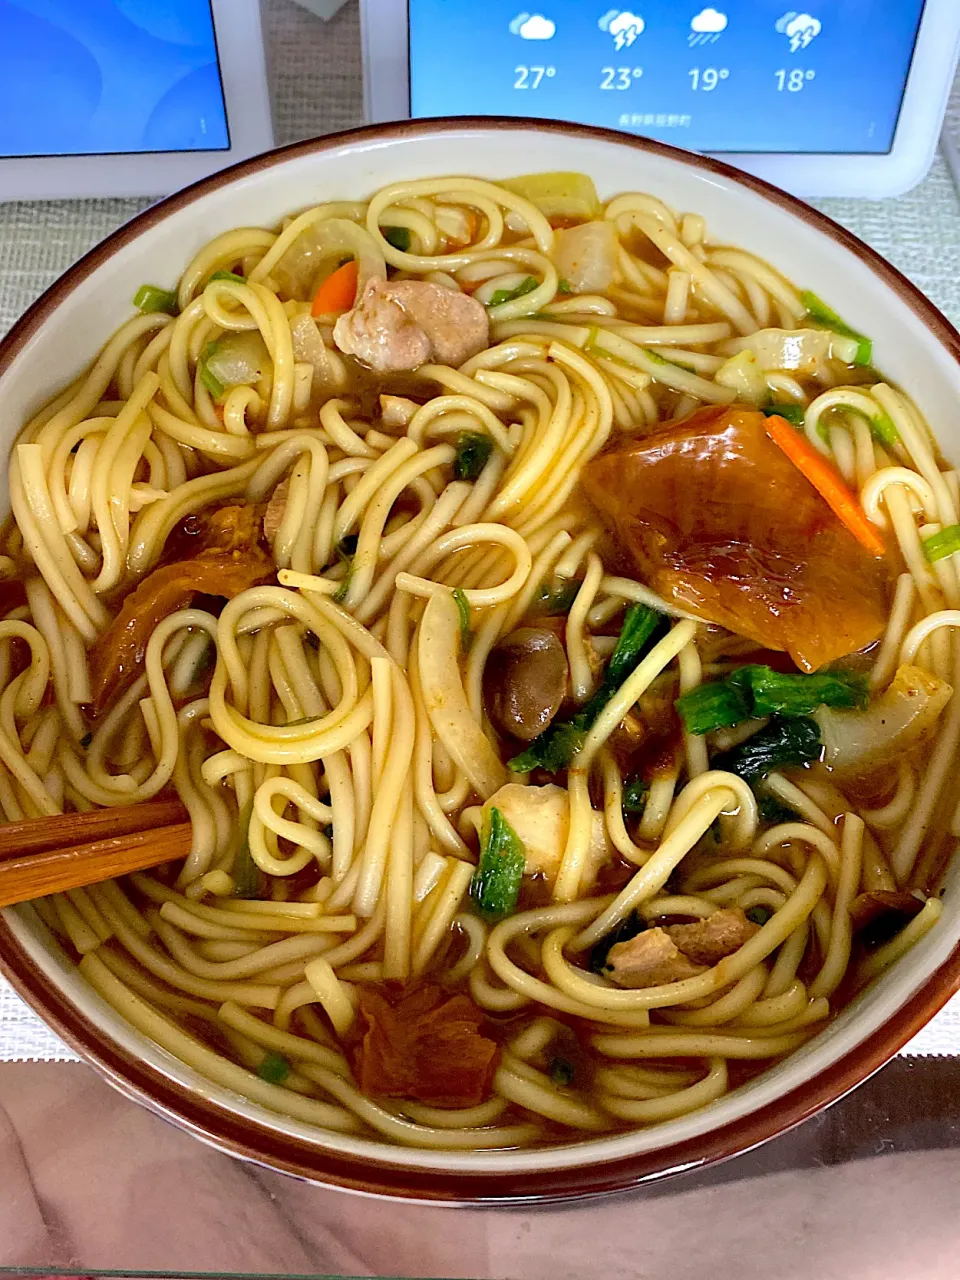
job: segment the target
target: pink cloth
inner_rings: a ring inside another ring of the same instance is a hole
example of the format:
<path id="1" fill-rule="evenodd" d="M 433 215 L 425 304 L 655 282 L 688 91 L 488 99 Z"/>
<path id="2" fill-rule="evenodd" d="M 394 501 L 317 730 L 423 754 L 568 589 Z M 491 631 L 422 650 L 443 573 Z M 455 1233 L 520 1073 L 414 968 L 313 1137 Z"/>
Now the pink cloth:
<path id="1" fill-rule="evenodd" d="M 0 1266 L 174 1270 L 436 1277 L 521 1277 L 525 1280 L 700 1280 L 705 1276 L 740 1280 L 955 1280 L 960 1232 L 960 1151 L 930 1150 L 839 1165 L 777 1170 L 776 1153 L 809 1152 L 818 1132 L 812 1125 L 764 1151 L 765 1177 L 737 1177 L 737 1163 L 711 1174 L 567 1209 L 455 1210 L 380 1202 L 316 1188 L 232 1160 L 208 1148 L 116 1094 L 87 1068 L 72 1064 L 6 1064 L 0 1070 Z"/>

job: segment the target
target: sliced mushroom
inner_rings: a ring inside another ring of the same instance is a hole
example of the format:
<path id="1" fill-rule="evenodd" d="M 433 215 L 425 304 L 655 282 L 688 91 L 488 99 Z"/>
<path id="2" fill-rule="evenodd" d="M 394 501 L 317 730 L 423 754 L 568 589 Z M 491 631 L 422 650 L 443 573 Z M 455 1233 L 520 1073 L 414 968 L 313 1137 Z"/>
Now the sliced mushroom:
<path id="1" fill-rule="evenodd" d="M 569 672 L 564 648 L 556 633 L 544 627 L 523 627 L 505 637 L 490 653 L 484 671 L 484 703 L 491 721 L 501 733 L 529 742 L 546 729 L 558 711 L 566 693 Z"/>

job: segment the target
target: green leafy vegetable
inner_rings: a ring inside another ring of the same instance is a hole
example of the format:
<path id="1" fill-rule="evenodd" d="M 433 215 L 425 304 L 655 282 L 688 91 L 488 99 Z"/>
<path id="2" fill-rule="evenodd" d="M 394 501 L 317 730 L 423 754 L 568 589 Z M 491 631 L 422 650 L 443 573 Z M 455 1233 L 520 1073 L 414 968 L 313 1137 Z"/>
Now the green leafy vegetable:
<path id="1" fill-rule="evenodd" d="M 409 252 L 412 241 L 412 234 L 409 228 L 402 226 L 392 225 L 381 228 L 383 237 L 391 246 L 404 253 Z"/>
<path id="2" fill-rule="evenodd" d="M 757 905 L 750 908 L 745 912 L 747 919 L 756 924 L 762 926 L 767 923 L 773 914 L 771 909 L 762 905 Z"/>
<path id="3" fill-rule="evenodd" d="M 741 690 L 748 702 L 751 716 L 760 717 L 775 714 L 786 716 L 808 716 L 820 706 L 842 709 L 864 709 L 869 699 L 869 689 L 867 677 L 851 670 L 839 669 L 833 672 L 784 674 L 776 672 L 767 666 L 751 665 L 736 670 L 726 681 Z"/>
<path id="4" fill-rule="evenodd" d="M 540 612 L 549 615 L 559 615 L 568 613 L 574 602 L 582 584 L 582 579 L 566 579 L 555 585 L 542 583 L 538 591 L 536 601 Z"/>
<path id="5" fill-rule="evenodd" d="M 460 480 L 477 480 L 493 451 L 493 441 L 487 436 L 478 432 L 462 432 L 457 436 L 456 453 L 453 465 L 454 476 Z"/>
<path id="6" fill-rule="evenodd" d="M 213 273 L 210 278 L 210 282 L 217 281 L 223 281 L 237 283 L 246 283 L 246 277 L 240 274 L 225 270 L 220 270 Z"/>
<path id="7" fill-rule="evenodd" d="M 548 1073 L 552 1082 L 564 1088 L 574 1082 L 576 1071 L 573 1063 L 561 1056 L 556 1056 L 549 1062 Z"/>
<path id="8" fill-rule="evenodd" d="M 572 720 L 554 724 L 533 740 L 525 751 L 508 761 L 508 768 L 515 772 L 528 772 L 537 767 L 556 773 L 567 766 L 582 744 L 586 729 L 580 722 L 583 713 L 579 713 Z"/>
<path id="9" fill-rule="evenodd" d="M 702 735 L 720 728 L 732 726 L 752 717 L 760 718 L 775 714 L 783 716 L 808 716 L 820 706 L 844 709 L 863 709 L 867 704 L 869 695 L 867 677 L 848 670 L 808 674 L 787 674 L 776 672 L 767 666 L 749 665 L 737 670 L 724 680 L 702 685 L 677 699 L 675 706 L 689 732 Z"/>
<path id="10" fill-rule="evenodd" d="M 356 553 L 359 539 L 359 533 L 352 533 L 344 536 L 337 544 L 337 553 L 344 559 L 348 559 Z"/>
<path id="11" fill-rule="evenodd" d="M 261 893 L 261 873 L 251 854 L 249 842 L 249 826 L 253 809 L 253 801 L 249 800 L 241 810 L 238 819 L 238 848 L 234 860 L 232 876 L 234 880 L 236 897 L 244 899 L 258 899 Z"/>
<path id="12" fill-rule="evenodd" d="M 217 352 L 219 343 L 215 342 L 208 343 L 204 350 L 198 368 L 200 379 L 207 390 L 215 399 L 221 397 L 225 391 L 225 386 L 209 368 L 208 362 Z"/>
<path id="13" fill-rule="evenodd" d="M 171 315 L 177 315 L 179 311 L 176 293 L 151 284 L 143 284 L 137 291 L 133 299 L 133 305 L 145 314 L 165 312 Z"/>
<path id="14" fill-rule="evenodd" d="M 774 717 L 767 726 L 738 747 L 714 757 L 710 764 L 712 768 L 730 772 L 753 784 L 774 770 L 801 765 L 820 758 L 822 747 L 819 727 L 814 720 L 805 717 L 791 718 Z"/>
<path id="15" fill-rule="evenodd" d="M 515 300 L 532 292 L 539 287 L 540 282 L 534 276 L 528 276 L 512 289 L 498 289 L 491 296 L 488 306 L 493 307 Z"/>
<path id="16" fill-rule="evenodd" d="M 510 915 L 516 907 L 525 864 L 525 848 L 498 808 L 492 807 L 486 820 L 479 862 L 470 885 L 470 895 L 482 915 L 492 919 Z"/>
<path id="17" fill-rule="evenodd" d="M 619 942 L 627 941 L 636 936 L 647 928 L 647 923 L 638 912 L 634 911 L 610 932 L 598 941 L 591 950 L 589 958 L 589 969 L 596 974 L 600 974 L 605 970 L 610 949 Z"/>
<path id="18" fill-rule="evenodd" d="M 933 563 L 952 555 L 960 550 L 960 525 L 952 525 L 944 528 L 938 532 L 923 540 L 923 551 L 928 562 Z"/>
<path id="19" fill-rule="evenodd" d="M 473 636 L 471 625 L 471 617 L 470 606 L 464 591 L 458 587 L 453 590 L 454 599 L 457 605 L 460 621 L 460 632 L 461 652 L 466 652 L 472 642 Z"/>
<path id="20" fill-rule="evenodd" d="M 274 1050 L 268 1050 L 257 1068 L 257 1075 L 262 1079 L 273 1084 L 282 1084 L 292 1072 L 291 1064 L 285 1056 Z"/>
<path id="21" fill-rule="evenodd" d="M 756 795 L 759 815 L 764 822 L 775 825 L 796 820 L 797 814 L 783 803 L 775 796 L 761 788 L 757 788 Z"/>
<path id="22" fill-rule="evenodd" d="M 743 691 L 729 679 L 700 685 L 675 700 L 675 707 L 689 733 L 703 735 L 720 728 L 733 726 L 749 718 L 751 714 L 750 705 Z"/>
<path id="23" fill-rule="evenodd" d="M 796 427 L 803 427 L 805 414 L 802 406 L 793 402 L 784 402 L 782 403 L 770 403 L 762 410 L 766 417 L 777 416 L 781 417 Z"/>
<path id="24" fill-rule="evenodd" d="M 854 364 L 858 366 L 870 366 L 872 359 L 872 341 L 846 324 L 841 318 L 814 293 L 810 291 L 803 291 L 799 297 L 807 310 L 807 318 L 820 327 L 828 329 L 841 336 L 856 340 L 858 346 Z"/>
<path id="25" fill-rule="evenodd" d="M 582 709 L 568 721 L 553 725 L 532 741 L 527 750 L 507 763 L 511 770 L 524 772 L 538 766 L 554 773 L 566 766 L 581 744 L 585 735 L 610 698 L 640 662 L 665 620 L 659 612 L 641 604 L 634 604 L 628 608 L 617 644 L 609 662 L 599 689 Z"/>
<path id="26" fill-rule="evenodd" d="M 587 704 L 568 721 L 554 724 L 532 741 L 525 751 L 508 762 L 508 768 L 517 772 L 527 772 L 536 766 L 554 773 L 567 765 L 582 743 L 584 737 L 610 698 L 639 664 L 666 621 L 664 615 L 644 604 L 633 604 L 627 609 L 618 641 L 607 667 L 600 687 Z"/>
<path id="27" fill-rule="evenodd" d="M 646 804 L 646 797 L 650 785 L 642 778 L 638 776 L 627 781 L 623 786 L 621 800 L 621 806 L 625 815 L 638 815 L 642 813 Z"/>
<path id="28" fill-rule="evenodd" d="M 558 280 L 557 291 L 558 295 L 565 296 L 569 296 L 573 294 L 573 290 L 568 280 L 562 278 Z"/>

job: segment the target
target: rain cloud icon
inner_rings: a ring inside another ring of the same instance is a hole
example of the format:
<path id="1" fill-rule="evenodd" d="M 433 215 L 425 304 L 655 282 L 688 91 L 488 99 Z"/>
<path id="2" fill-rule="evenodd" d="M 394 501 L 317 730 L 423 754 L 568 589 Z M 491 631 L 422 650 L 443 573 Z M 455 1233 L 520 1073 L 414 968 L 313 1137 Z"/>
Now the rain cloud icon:
<path id="1" fill-rule="evenodd" d="M 788 38 L 791 51 L 795 53 L 802 49 L 807 48 L 814 38 L 820 33 L 822 26 L 820 20 L 804 12 L 788 11 L 775 24 L 776 30 Z"/>
<path id="2" fill-rule="evenodd" d="M 510 22 L 509 27 L 510 32 L 527 40 L 548 40 L 552 38 L 557 30 L 555 22 L 541 14 L 521 12 Z"/>
<path id="3" fill-rule="evenodd" d="M 614 37 L 615 46 L 617 50 L 631 46 L 636 39 L 645 30 L 645 23 L 642 17 L 629 11 L 621 11 L 612 8 L 600 18 L 598 24 L 601 30 L 607 32 Z"/>
<path id="4" fill-rule="evenodd" d="M 717 41 L 720 35 L 726 28 L 729 20 L 725 14 L 711 7 L 706 7 L 691 20 L 691 31 L 687 41 L 691 47 L 701 44 L 713 43 Z"/>

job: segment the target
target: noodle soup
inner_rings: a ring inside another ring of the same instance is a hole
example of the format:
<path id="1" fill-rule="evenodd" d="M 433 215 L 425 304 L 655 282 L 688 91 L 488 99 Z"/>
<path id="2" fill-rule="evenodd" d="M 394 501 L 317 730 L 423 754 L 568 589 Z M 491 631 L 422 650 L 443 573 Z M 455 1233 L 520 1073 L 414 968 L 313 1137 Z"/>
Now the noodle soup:
<path id="1" fill-rule="evenodd" d="M 37 904 L 92 986 L 138 1029 L 213 1081 L 321 1129 L 449 1150 L 512 1148 L 655 1124 L 702 1107 L 815 1036 L 842 1005 L 935 925 L 956 820 L 943 785 L 956 751 L 957 487 L 916 408 L 874 369 L 869 339 L 746 250 L 713 243 L 703 211 L 674 213 L 653 195 L 626 194 L 602 205 L 586 176 L 542 173 L 499 185 L 473 178 L 398 183 L 363 201 L 319 205 L 272 229 L 240 228 L 209 243 L 187 267 L 176 289 L 145 283 L 133 314 L 86 373 L 25 426 L 11 457 L 0 638 L 0 802 L 7 819 L 126 804 L 175 790 L 191 814 L 194 846 L 185 862 Z"/>

